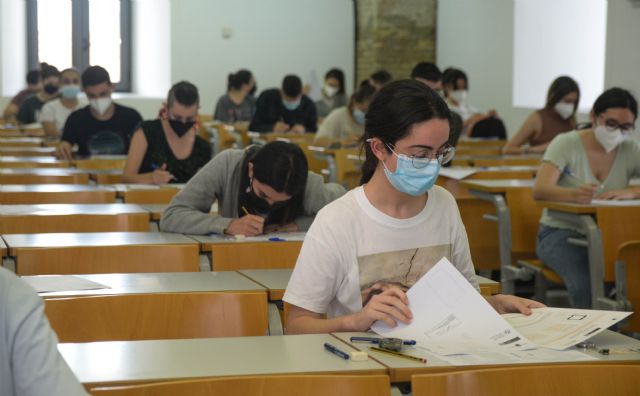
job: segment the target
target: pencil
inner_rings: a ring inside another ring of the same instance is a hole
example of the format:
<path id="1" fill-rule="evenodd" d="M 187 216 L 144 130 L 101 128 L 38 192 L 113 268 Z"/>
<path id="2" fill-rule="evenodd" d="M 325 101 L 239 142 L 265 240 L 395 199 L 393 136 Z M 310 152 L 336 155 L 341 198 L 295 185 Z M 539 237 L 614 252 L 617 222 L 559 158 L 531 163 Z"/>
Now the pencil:
<path id="1" fill-rule="evenodd" d="M 370 347 L 370 349 L 377 352 L 384 353 L 399 357 L 421 362 L 422 363 L 427 363 L 427 359 L 410 355 L 399 352 L 391 351 L 376 347 Z"/>
<path id="2" fill-rule="evenodd" d="M 247 209 L 243 206 L 241 208 L 246 215 L 249 215 L 249 213 Z"/>

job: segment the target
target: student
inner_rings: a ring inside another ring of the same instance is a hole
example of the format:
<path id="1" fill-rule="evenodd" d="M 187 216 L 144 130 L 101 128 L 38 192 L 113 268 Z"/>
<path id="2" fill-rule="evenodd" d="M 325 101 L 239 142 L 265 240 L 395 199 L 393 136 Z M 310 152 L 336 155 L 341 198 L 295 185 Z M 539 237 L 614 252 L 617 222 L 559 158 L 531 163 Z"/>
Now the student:
<path id="1" fill-rule="evenodd" d="M 533 193 L 535 199 L 589 204 L 593 198 L 622 200 L 640 198 L 640 188 L 629 186 L 629 179 L 640 176 L 640 146 L 631 139 L 638 113 L 637 101 L 627 90 L 612 87 L 597 98 L 590 113 L 592 128 L 564 133 L 556 137 L 548 147 L 537 175 Z M 584 238 L 584 231 L 572 224 L 555 217 L 545 209 L 541 218 L 537 241 L 537 256 L 548 266 L 559 274 L 568 289 L 571 305 L 577 308 L 591 308 L 591 294 L 587 250 L 583 247 L 570 244 L 567 238 Z"/>
<path id="2" fill-rule="evenodd" d="M 34 95 L 30 96 L 24 100 L 16 116 L 18 123 L 22 125 L 35 123 L 40 121 L 40 112 L 44 104 L 54 99 L 58 96 L 58 92 L 60 81 L 60 73 L 56 67 L 49 65 L 45 65 L 41 72 L 41 77 L 43 86 L 43 90 L 38 92 Z"/>
<path id="3" fill-rule="evenodd" d="M 270 89 L 262 92 L 257 101 L 256 106 L 256 111 L 249 127 L 250 131 L 265 132 L 274 132 L 278 133 L 291 132 L 301 134 L 307 132 L 316 132 L 317 128 L 317 114 L 315 105 L 307 96 L 302 94 L 302 83 L 299 77 L 294 75 L 287 75 L 283 80 L 281 89 Z"/>
<path id="4" fill-rule="evenodd" d="M 435 64 L 427 62 L 420 62 L 413 67 L 411 74 L 411 78 L 420 82 L 426 85 L 443 96 L 445 95 L 442 91 L 442 73 L 438 67 Z"/>
<path id="5" fill-rule="evenodd" d="M 291 306 L 286 327 L 288 333 L 325 333 L 337 331 L 366 331 L 378 319 L 392 326 L 399 322 L 408 323 L 412 317 L 405 291 L 443 257 L 447 257 L 469 282 L 478 288 L 465 231 L 455 200 L 445 189 L 434 185 L 441 165 L 451 160 L 455 151 L 447 142 L 449 131 L 449 111 L 444 101 L 432 90 L 415 80 L 400 80 L 385 86 L 374 97 L 366 117 L 364 143 L 366 158 L 362 168 L 364 185 L 353 190 L 321 210 L 307 234 L 284 297 Z M 531 308 L 543 306 L 537 302 L 506 295 L 496 295 L 486 299 L 499 312 L 522 312 L 529 315 Z"/>
<path id="6" fill-rule="evenodd" d="M 333 110 L 321 125 L 314 141 L 317 144 L 328 145 L 345 140 L 349 142 L 355 143 L 362 137 L 364 130 L 365 113 L 366 113 L 370 102 L 375 92 L 374 88 L 369 85 L 363 85 L 352 96 L 349 105 Z"/>
<path id="7" fill-rule="evenodd" d="M 26 74 L 27 87 L 16 94 L 11 100 L 4 110 L 3 115 L 4 121 L 10 123 L 15 121 L 15 117 L 18 112 L 20 107 L 27 97 L 36 94 L 42 90 L 42 83 L 40 70 L 31 70 Z"/>
<path id="8" fill-rule="evenodd" d="M 468 81 L 467 75 L 461 70 L 453 68 L 448 68 L 443 75 L 443 87 L 449 108 L 456 113 L 462 118 L 463 124 L 462 135 L 469 137 L 492 138 L 506 139 L 506 128 L 498 116 L 495 110 L 491 110 L 487 113 L 480 113 L 478 109 L 472 106 L 467 103 Z"/>
<path id="9" fill-rule="evenodd" d="M 251 146 L 244 150 L 230 149 L 221 152 L 193 177 L 185 187 L 174 198 L 162 216 L 160 227 L 163 231 L 194 234 L 222 234 L 251 236 L 278 231 L 286 232 L 307 230 L 317 212 L 328 203 L 344 194 L 344 188 L 336 184 L 325 184 L 322 176 L 309 171 L 306 158 L 299 147 L 290 143 L 275 141 L 261 147 Z M 208 214 L 215 200 L 219 200 L 219 215 Z"/>
<path id="10" fill-rule="evenodd" d="M 549 144 L 558 134 L 576 129 L 575 114 L 579 103 L 580 93 L 578 85 L 571 77 L 562 76 L 555 79 L 549 88 L 545 107 L 532 113 L 526 120 L 518 132 L 503 148 L 503 152 L 507 154 L 536 153 L 543 153 Z"/>
<path id="11" fill-rule="evenodd" d="M 420 62 L 412 69 L 411 78 L 424 84 L 438 93 L 442 97 L 444 98 L 444 92 L 442 89 L 442 73 L 438 67 L 435 64 L 426 62 Z M 449 144 L 454 147 L 456 146 L 462 131 L 463 123 L 462 118 L 457 113 L 453 112 L 451 114 L 450 125 Z"/>
<path id="12" fill-rule="evenodd" d="M 0 269 L 0 395 L 7 396 L 13 395 L 17 396 L 46 395 L 58 396 L 77 395 L 88 395 L 76 379 L 57 349 L 58 340 L 45 315 L 42 299 L 23 281 L 5 269 Z"/>
<path id="13" fill-rule="evenodd" d="M 111 98 L 114 87 L 111 82 L 108 72 L 100 66 L 91 66 L 84 71 L 81 77 L 83 89 L 89 101 L 89 105 L 74 112 L 69 116 L 65 124 L 61 140 L 56 153 L 59 159 L 70 160 L 72 157 L 72 145 L 78 144 L 78 156 L 85 156 L 105 154 L 126 154 L 128 149 L 130 139 L 132 134 L 142 120 L 140 114 L 134 109 L 114 103 Z"/>
<path id="14" fill-rule="evenodd" d="M 389 83 L 393 80 L 392 76 L 387 70 L 381 69 L 371 74 L 369 80 L 369 84 L 374 87 L 375 90 L 378 91 L 385 85 Z"/>
<path id="15" fill-rule="evenodd" d="M 72 112 L 77 110 L 82 106 L 77 97 L 81 90 L 80 83 L 80 73 L 75 69 L 70 68 L 62 71 L 61 74 L 60 97 L 46 103 L 43 107 L 41 112 L 40 119 L 46 136 L 59 137 L 61 134 L 67 119 Z"/>
<path id="16" fill-rule="evenodd" d="M 166 116 L 153 120 L 142 122 L 132 137 L 126 164 L 123 173 L 122 182 L 129 183 L 165 184 L 170 183 L 187 183 L 211 158 L 211 146 L 196 133 L 199 103 L 199 96 L 197 88 L 189 82 L 183 81 L 176 84 L 169 90 L 166 106 Z"/>
<path id="17" fill-rule="evenodd" d="M 321 91 L 322 98 L 315 102 L 318 117 L 323 118 L 328 116 L 331 111 L 342 107 L 347 104 L 347 100 L 345 90 L 345 79 L 343 71 L 336 68 L 331 69 L 325 74 L 324 85 Z"/>
<path id="18" fill-rule="evenodd" d="M 251 72 L 244 69 L 228 75 L 227 93 L 219 98 L 214 113 L 214 119 L 224 123 L 246 128 L 255 112 L 256 101 L 255 97 L 251 94 L 255 87 L 255 81 Z"/>

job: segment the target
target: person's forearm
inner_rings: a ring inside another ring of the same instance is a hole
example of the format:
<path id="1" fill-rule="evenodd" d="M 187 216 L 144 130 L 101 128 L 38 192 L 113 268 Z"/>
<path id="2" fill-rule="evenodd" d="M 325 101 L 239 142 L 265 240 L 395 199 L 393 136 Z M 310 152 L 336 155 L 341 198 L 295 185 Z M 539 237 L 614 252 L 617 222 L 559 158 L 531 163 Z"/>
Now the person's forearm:
<path id="1" fill-rule="evenodd" d="M 548 186 L 536 186 L 533 191 L 533 195 L 535 200 L 546 201 L 556 201 L 571 202 L 575 201 L 575 189 L 556 186 Z"/>
<path id="2" fill-rule="evenodd" d="M 288 320 L 285 330 L 286 334 L 299 334 L 322 333 L 326 333 L 352 331 L 359 331 L 359 329 L 354 328 L 353 322 L 350 315 L 334 318 L 329 319 L 319 318 L 315 318 L 308 316 L 301 316 Z"/>
<path id="3" fill-rule="evenodd" d="M 524 150 L 520 147 L 515 146 L 507 144 L 503 147 L 502 152 L 504 154 L 520 154 L 524 152 Z"/>

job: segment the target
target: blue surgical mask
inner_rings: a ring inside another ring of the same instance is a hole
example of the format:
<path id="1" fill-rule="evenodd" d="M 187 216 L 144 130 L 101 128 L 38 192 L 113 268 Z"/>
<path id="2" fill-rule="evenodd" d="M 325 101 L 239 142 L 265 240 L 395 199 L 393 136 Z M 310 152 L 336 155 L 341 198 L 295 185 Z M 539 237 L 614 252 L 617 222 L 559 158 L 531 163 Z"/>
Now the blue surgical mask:
<path id="1" fill-rule="evenodd" d="M 388 180 L 398 191 L 414 196 L 419 196 L 424 194 L 433 187 L 439 174 L 440 164 L 437 159 L 413 159 L 403 154 L 397 154 L 392 150 L 397 159 L 397 163 L 395 172 L 390 172 L 383 161 L 384 170 Z M 416 168 L 413 163 L 416 161 L 425 167 L 420 168 Z"/>
<path id="2" fill-rule="evenodd" d="M 80 92 L 81 90 L 79 85 L 64 85 L 66 86 L 62 86 L 60 90 L 63 98 L 68 99 L 75 99 Z"/>
<path id="3" fill-rule="evenodd" d="M 294 102 L 289 102 L 285 100 L 282 100 L 283 105 L 287 110 L 292 111 L 296 110 L 299 106 L 301 102 L 301 100 L 299 99 Z"/>
<path id="4" fill-rule="evenodd" d="M 357 108 L 354 108 L 353 112 L 352 110 L 352 114 L 355 120 L 358 124 L 363 125 L 365 122 L 365 113 L 361 110 Z"/>

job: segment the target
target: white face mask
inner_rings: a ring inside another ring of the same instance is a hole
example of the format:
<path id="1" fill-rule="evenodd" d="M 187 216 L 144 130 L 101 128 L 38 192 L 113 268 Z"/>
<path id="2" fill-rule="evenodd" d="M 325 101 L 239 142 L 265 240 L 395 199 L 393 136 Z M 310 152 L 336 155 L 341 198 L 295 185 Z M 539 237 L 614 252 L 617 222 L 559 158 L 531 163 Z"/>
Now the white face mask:
<path id="1" fill-rule="evenodd" d="M 554 106 L 554 110 L 564 119 L 568 119 L 573 115 L 574 109 L 574 104 L 572 103 L 563 102 L 559 102 Z"/>
<path id="2" fill-rule="evenodd" d="M 452 91 L 449 95 L 453 100 L 459 103 L 464 103 L 466 99 L 467 95 L 467 90 L 461 90 L 463 89 L 459 90 L 456 90 Z"/>
<path id="3" fill-rule="evenodd" d="M 612 131 L 607 130 L 605 126 L 597 126 L 594 130 L 594 135 L 596 139 L 601 145 L 605 150 L 608 153 L 612 151 L 619 145 L 626 140 L 628 137 L 622 133 L 620 129 Z"/>
<path id="4" fill-rule="evenodd" d="M 328 85 L 324 85 L 324 89 L 323 87 L 325 93 L 328 97 L 332 97 L 338 92 L 338 88 Z"/>
<path id="5" fill-rule="evenodd" d="M 101 98 L 93 99 L 89 100 L 90 105 L 100 116 L 104 115 L 109 108 L 112 102 L 111 98 L 109 97 L 103 97 L 105 98 Z"/>

